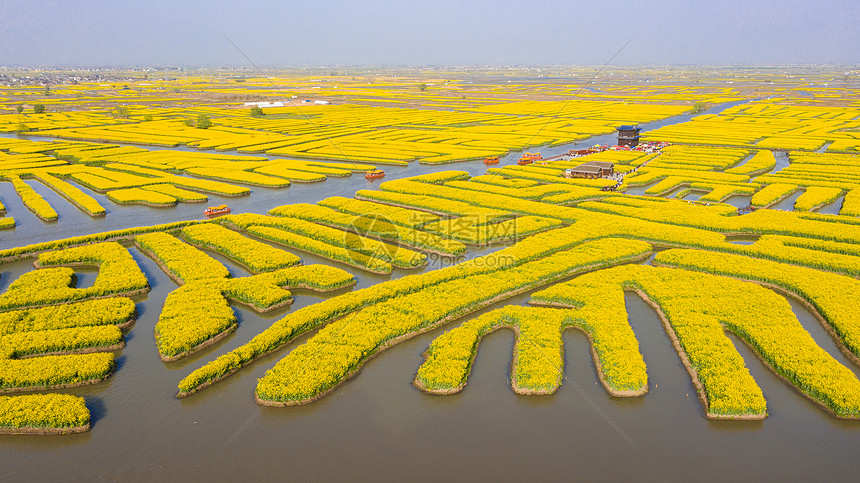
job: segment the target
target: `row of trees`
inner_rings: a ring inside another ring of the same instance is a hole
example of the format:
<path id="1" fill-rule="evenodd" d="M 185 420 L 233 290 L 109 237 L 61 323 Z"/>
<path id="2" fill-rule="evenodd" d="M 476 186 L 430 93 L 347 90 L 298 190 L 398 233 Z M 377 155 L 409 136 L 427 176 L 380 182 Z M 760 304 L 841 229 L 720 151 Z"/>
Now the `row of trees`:
<path id="1" fill-rule="evenodd" d="M 45 111 L 45 106 L 42 104 L 34 104 L 33 109 L 34 113 L 38 114 L 46 112 Z M 25 109 L 23 105 L 17 105 L 16 110 L 19 114 L 23 113 L 24 109 Z"/>
<path id="2" fill-rule="evenodd" d="M 703 101 L 696 101 L 693 105 L 692 113 L 697 114 L 706 110 L 708 107 L 707 103 Z"/>
<path id="3" fill-rule="evenodd" d="M 213 124 L 209 116 L 201 114 L 197 117 L 196 121 L 188 118 L 185 122 L 186 125 L 202 129 L 206 129 L 212 126 Z M 126 106 L 117 106 L 111 114 L 118 119 L 128 119 L 130 116 L 130 109 Z M 42 104 L 35 104 L 33 107 L 33 113 L 40 114 L 45 112 L 45 106 Z M 26 132 L 30 129 L 21 122 L 18 127 L 18 132 Z M 143 116 L 143 121 L 153 121 L 152 115 L 147 114 Z M 16 110 L 20 115 L 24 110 L 24 105 L 17 105 Z M 254 115 L 254 109 L 259 109 L 260 113 L 257 115 L 263 115 L 261 108 L 252 108 L 252 115 Z"/>
<path id="4" fill-rule="evenodd" d="M 202 114 L 197 116 L 196 121 L 191 119 L 185 119 L 184 124 L 190 127 L 195 127 L 199 129 L 206 129 L 212 126 L 213 124 L 210 117 L 206 115 Z"/>

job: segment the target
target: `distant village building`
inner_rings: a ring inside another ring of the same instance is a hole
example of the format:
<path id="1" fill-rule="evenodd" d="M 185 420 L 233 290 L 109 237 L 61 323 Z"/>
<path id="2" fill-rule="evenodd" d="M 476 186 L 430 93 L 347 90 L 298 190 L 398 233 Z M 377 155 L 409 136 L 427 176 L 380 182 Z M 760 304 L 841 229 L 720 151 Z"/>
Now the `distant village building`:
<path id="1" fill-rule="evenodd" d="M 640 132 L 641 128 L 637 125 L 625 125 L 617 127 L 618 137 L 617 145 L 622 146 L 637 146 L 639 143 Z"/>
<path id="2" fill-rule="evenodd" d="M 565 177 L 570 178 L 586 178 L 593 179 L 611 176 L 614 172 L 614 164 L 610 162 L 595 161 L 591 161 L 582 164 L 574 168 L 567 169 L 565 172 Z"/>
<path id="3" fill-rule="evenodd" d="M 601 171 L 599 167 L 587 163 L 576 167 L 565 170 L 565 177 L 570 178 L 588 178 L 592 179 L 599 178 Z"/>
<path id="4" fill-rule="evenodd" d="M 268 101 L 257 101 L 255 102 L 244 102 L 244 106 L 258 107 L 262 108 L 267 107 L 284 107 L 283 102 L 279 101 L 272 103 Z"/>

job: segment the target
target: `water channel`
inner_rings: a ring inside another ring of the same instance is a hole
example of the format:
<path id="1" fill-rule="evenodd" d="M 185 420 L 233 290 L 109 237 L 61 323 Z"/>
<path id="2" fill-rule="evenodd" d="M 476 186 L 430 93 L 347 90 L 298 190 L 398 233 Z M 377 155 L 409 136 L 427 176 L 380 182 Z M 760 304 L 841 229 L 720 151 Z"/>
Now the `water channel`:
<path id="1" fill-rule="evenodd" d="M 453 396 L 429 396 L 410 385 L 430 341 L 453 324 L 397 345 L 371 361 L 356 376 L 319 401 L 302 407 L 262 408 L 252 400 L 257 379 L 309 335 L 256 362 L 218 384 L 181 401 L 173 398 L 179 380 L 211 359 L 242 344 L 286 314 L 320 300 L 320 295 L 296 290 L 294 305 L 264 315 L 236 306 L 240 326 L 234 334 L 206 350 L 175 363 L 160 362 L 152 333 L 165 298 L 177 286 L 148 258 L 131 247 L 131 253 L 149 278 L 153 291 L 135 299 L 140 317 L 126 334 L 127 347 L 118 353 L 119 370 L 104 383 L 62 391 L 85 397 L 95 422 L 90 433 L 57 437 L 0 436 L 0 465 L 5 480 L 130 481 L 229 480 L 477 480 L 520 481 L 537 477 L 564 480 L 833 480 L 853 477 L 860 466 L 854 453 L 860 438 L 860 423 L 832 418 L 769 371 L 741 341 L 733 339 L 768 401 L 769 419 L 759 422 L 718 422 L 706 420 L 689 377 L 653 309 L 632 293 L 626 296 L 627 313 L 648 366 L 650 393 L 643 398 L 613 399 L 599 385 L 586 337 L 575 331 L 565 333 L 565 380 L 556 395 L 526 397 L 513 394 L 509 381 L 514 335 L 503 329 L 484 339 L 465 391 Z M 92 219 L 42 185 L 32 184 L 60 213 L 59 223 L 42 223 L 21 205 L 8 183 L 1 183 L 0 196 L 20 225 L 14 230 L 0 231 L 0 249 L 92 232 L 200 218 L 201 204 L 184 204 L 168 209 L 118 206 L 95 195 L 109 212 L 106 218 Z M 263 212 L 282 203 L 313 202 L 332 195 L 351 196 L 357 190 L 373 187 L 356 175 L 278 190 L 254 188 L 250 197 L 224 199 L 212 195 L 210 203 L 228 202 L 237 212 Z M 839 362 L 850 365 L 806 308 L 791 302 L 798 319 Z M 387 279 L 296 251 L 306 264 L 331 263 L 355 274 L 359 289 Z M 33 266 L 29 260 L 0 264 L 0 290 Z M 404 168 L 386 167 L 387 179 L 437 171 L 441 168 L 414 164 Z M 485 167 L 478 161 L 448 167 L 483 175 Z M 525 304 L 531 294 L 522 294 L 499 304 Z M 248 272 L 219 256 L 236 277 Z M 469 249 L 468 259 L 501 248 Z M 93 272 L 80 270 L 81 284 L 92 283 Z M 568 146 L 540 150 L 547 155 L 568 150 Z M 424 270 L 438 269 L 446 260 L 438 260 Z M 396 269 L 391 278 L 416 272 Z M 595 138 L 587 144 L 608 142 Z"/>

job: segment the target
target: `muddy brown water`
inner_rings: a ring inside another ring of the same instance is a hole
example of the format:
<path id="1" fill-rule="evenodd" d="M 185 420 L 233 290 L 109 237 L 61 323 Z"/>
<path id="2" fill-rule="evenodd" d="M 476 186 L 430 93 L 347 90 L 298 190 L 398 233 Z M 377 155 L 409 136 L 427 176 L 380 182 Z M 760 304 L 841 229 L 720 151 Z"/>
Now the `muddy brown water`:
<path id="1" fill-rule="evenodd" d="M 359 374 L 322 399 L 306 406 L 282 408 L 259 407 L 252 398 L 257 380 L 281 358 L 311 335 L 307 335 L 221 382 L 186 399 L 175 399 L 177 381 L 213 358 L 243 344 L 284 315 L 331 295 L 295 290 L 295 304 L 263 316 L 236 305 L 239 329 L 223 341 L 178 362 L 159 361 L 152 331 L 166 296 L 177 286 L 148 258 L 132 248 L 131 252 L 152 283 L 151 293 L 135 298 L 140 316 L 126 334 L 127 347 L 118 353 L 118 371 L 103 384 L 60 391 L 85 397 L 94 421 L 91 433 L 63 436 L 0 436 L 0 466 L 4 480 L 128 481 L 231 480 L 479 480 L 520 481 L 537 477 L 558 480 L 829 480 L 853 478 L 860 467 L 855 454 L 860 438 L 860 422 L 834 419 L 770 372 L 741 341 L 731 336 L 768 401 L 769 418 L 759 422 L 707 421 L 691 381 L 654 311 L 634 294 L 626 294 L 627 312 L 648 366 L 650 393 L 642 398 L 614 399 L 599 385 L 585 336 L 572 330 L 565 334 L 564 382 L 557 394 L 549 396 L 518 396 L 510 389 L 510 366 L 514 339 L 511 331 L 501 330 L 483 339 L 466 390 L 453 396 L 429 396 L 410 385 L 431 340 L 460 321 L 395 346 L 366 364 Z M 94 221 L 63 200 L 48 199 L 60 211 L 61 223 L 45 224 L 17 205 L 6 184 L 0 184 L 0 196 L 20 224 L 15 230 L 0 232 L 0 247 L 5 248 L 59 237 L 200 217 L 201 204 L 189 204 L 170 209 L 119 207 L 105 200 L 108 217 Z M 252 197 L 222 200 L 242 212 L 260 212 L 283 203 L 312 202 L 333 195 L 351 196 L 355 190 L 368 187 L 355 176 L 314 185 L 295 184 L 286 190 L 253 189 Z M 858 373 L 804 306 L 790 302 L 801 323 L 832 356 Z M 389 279 L 296 251 L 305 263 L 331 263 L 356 275 L 359 289 Z M 0 265 L 0 290 L 32 266 L 30 259 Z M 408 168 L 385 168 L 391 174 L 413 175 L 440 169 L 413 165 Z M 449 166 L 482 175 L 485 166 L 476 162 Z M 466 258 L 483 255 L 501 247 L 471 248 Z M 235 277 L 248 272 L 220 256 Z M 526 304 L 530 292 L 498 304 Z M 92 284 L 93 272 L 80 270 L 80 283 Z M 426 270 L 438 269 L 449 260 L 436 259 Z M 395 269 L 392 278 L 417 272 Z M 53 192 L 35 187 L 49 199 Z M 223 199 L 213 196 L 210 205 Z"/>
<path id="2" fill-rule="evenodd" d="M 182 400 L 173 399 L 179 379 L 217 355 L 242 344 L 283 315 L 320 299 L 305 291 L 295 293 L 295 305 L 264 316 L 238 308 L 240 326 L 234 335 L 201 353 L 168 365 L 159 360 L 151 333 L 166 295 L 177 286 L 148 258 L 131 250 L 153 285 L 152 293 L 137 299 L 140 318 L 127 334 L 128 346 L 119 353 L 119 370 L 103 384 L 63 391 L 84 396 L 95 420 L 91 433 L 58 437 L 0 436 L 0 459 L 5 479 L 122 480 L 297 480 L 490 479 L 508 481 L 538 477 L 591 480 L 683 480 L 845 478 L 858 470 L 854 455 L 860 423 L 835 419 L 798 394 L 768 370 L 739 339 L 732 338 L 767 397 L 770 417 L 762 422 L 708 422 L 690 380 L 653 310 L 633 293 L 626 296 L 627 310 L 647 364 L 651 391 L 645 398 L 612 399 L 598 383 L 586 338 L 573 329 L 565 334 L 565 379 L 555 396 L 516 396 L 510 388 L 510 364 L 514 341 L 512 331 L 501 330 L 484 338 L 465 391 L 453 396 L 429 396 L 410 385 L 425 349 L 441 329 L 402 343 L 369 362 L 358 375 L 318 402 L 298 407 L 264 409 L 252 401 L 256 379 L 307 336 L 202 392 Z M 834 343 L 804 307 L 792 302 L 793 311 L 821 345 L 845 364 Z M 30 269 L 26 262 L 3 265 L 2 279 Z M 358 275 L 360 287 L 374 284 L 378 277 L 344 267 Z M 505 303 L 524 304 L 530 296 L 526 293 Z M 303 255 L 306 263 L 317 263 L 315 257 Z M 230 266 L 232 273 L 242 275 L 241 268 Z"/>
<path id="3" fill-rule="evenodd" d="M 762 422 L 708 422 L 689 378 L 653 310 L 633 293 L 626 296 L 628 314 L 648 366 L 650 393 L 644 398 L 612 399 L 598 383 L 586 338 L 575 330 L 565 333 L 565 378 L 559 391 L 553 396 L 516 396 L 510 388 L 510 364 L 514 341 L 512 331 L 500 330 L 483 340 L 467 386 L 460 395 L 431 397 L 410 385 L 430 340 L 452 325 L 402 343 L 369 362 L 358 375 L 318 402 L 294 408 L 262 408 L 252 401 L 256 380 L 308 335 L 220 383 L 186 399 L 174 399 L 177 381 L 215 356 L 243 344 L 281 316 L 321 299 L 307 291 L 296 291 L 294 305 L 263 316 L 237 307 L 240 329 L 220 343 L 177 363 L 163 364 L 158 358 L 152 332 L 166 295 L 177 287 L 147 256 L 130 249 L 152 284 L 152 292 L 136 299 L 140 317 L 127 334 L 127 348 L 118 352 L 119 370 L 105 383 L 63 391 L 85 397 L 94 421 L 91 433 L 56 437 L 0 436 L 0 461 L 5 479 L 122 480 L 226 480 L 231 479 L 359 480 L 472 480 L 489 478 L 506 481 L 540 477 L 593 480 L 674 480 L 846 478 L 859 468 L 853 453 L 860 434 L 860 422 L 835 420 L 772 374 L 739 339 L 732 338 L 767 398 L 770 417 Z M 792 302 L 794 312 L 816 340 L 843 364 L 850 365 L 805 307 Z M 0 289 L 32 266 L 27 260 L 2 265 Z M 359 289 L 388 278 L 339 265 L 357 276 Z M 247 273 L 220 256 L 236 277 Z M 324 262 L 313 255 L 298 253 L 307 264 Z M 497 249 L 493 247 L 469 250 L 469 258 Z M 514 297 L 505 303 L 525 304 L 530 294 Z M 397 269 L 393 277 L 413 273 Z"/>

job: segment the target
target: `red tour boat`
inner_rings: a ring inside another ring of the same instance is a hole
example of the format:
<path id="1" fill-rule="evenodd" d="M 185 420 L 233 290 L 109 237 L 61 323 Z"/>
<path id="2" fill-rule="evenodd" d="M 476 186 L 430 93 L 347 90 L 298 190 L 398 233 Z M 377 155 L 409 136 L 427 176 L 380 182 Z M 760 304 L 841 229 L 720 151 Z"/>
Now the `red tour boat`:
<path id="1" fill-rule="evenodd" d="M 208 207 L 204 210 L 204 216 L 214 216 L 231 213 L 231 209 L 226 205 L 220 205 L 216 206 Z"/>
<path id="2" fill-rule="evenodd" d="M 542 155 L 539 153 L 532 153 L 526 152 L 518 161 L 518 165 L 526 165 L 534 163 L 535 161 L 542 160 Z"/>
<path id="3" fill-rule="evenodd" d="M 382 170 L 376 169 L 375 170 L 369 171 L 365 173 L 365 178 L 369 180 L 385 177 L 385 173 Z"/>

